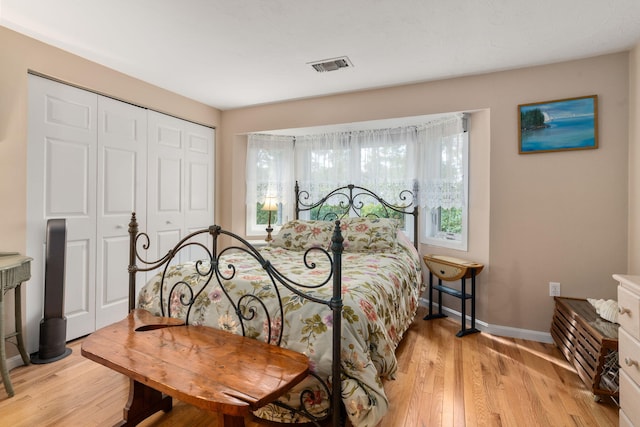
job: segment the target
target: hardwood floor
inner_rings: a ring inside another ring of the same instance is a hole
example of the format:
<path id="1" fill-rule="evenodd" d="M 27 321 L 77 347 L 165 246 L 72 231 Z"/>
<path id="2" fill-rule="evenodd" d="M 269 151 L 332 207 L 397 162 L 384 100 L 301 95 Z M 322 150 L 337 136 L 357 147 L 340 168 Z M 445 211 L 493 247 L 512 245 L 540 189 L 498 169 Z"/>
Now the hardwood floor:
<path id="1" fill-rule="evenodd" d="M 497 337 L 482 333 L 459 338 L 455 337 L 460 324 L 449 319 L 421 320 L 425 312 L 421 310 L 397 351 L 400 368 L 396 379 L 385 381 L 385 388 L 391 401 L 391 410 L 377 427 L 478 426 L 592 426 L 605 427 L 618 425 L 618 407 L 612 402 L 596 403 L 575 372 L 553 345 L 514 339 Z M 73 351 L 69 357 L 50 364 L 14 368 L 10 375 L 17 395 L 7 399 L 4 389 L 0 387 L 0 426 L 111 426 L 120 420 L 128 392 L 128 380 L 123 376 L 80 356 L 80 340 L 68 344 Z M 174 409 L 167 414 L 159 413 L 146 420 L 141 426 L 221 426 L 217 415 L 174 401 Z M 266 427 L 274 424 L 252 418 L 246 420 L 247 427 Z"/>

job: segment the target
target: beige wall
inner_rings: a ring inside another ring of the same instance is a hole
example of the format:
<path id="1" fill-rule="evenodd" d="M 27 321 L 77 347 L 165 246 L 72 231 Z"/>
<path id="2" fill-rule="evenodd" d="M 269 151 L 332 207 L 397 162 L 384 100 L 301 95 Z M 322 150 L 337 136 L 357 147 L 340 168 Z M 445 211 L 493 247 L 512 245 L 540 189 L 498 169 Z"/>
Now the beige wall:
<path id="1" fill-rule="evenodd" d="M 471 232 L 469 253 L 460 253 L 422 246 L 422 252 L 449 253 L 487 263 L 487 268 L 479 278 L 479 318 L 493 326 L 548 332 L 554 302 L 548 295 L 548 281 L 561 281 L 563 295 L 576 297 L 615 298 L 615 284 L 610 274 L 627 270 L 627 239 L 629 54 L 620 53 L 582 60 L 504 72 L 246 108 L 222 112 L 220 175 L 227 183 L 218 193 L 225 202 L 218 216 L 221 222 L 240 234 L 244 234 L 245 198 L 244 161 L 246 132 L 292 128 L 456 111 L 475 111 L 471 139 Z M 589 95 L 599 96 L 599 148 L 595 150 L 519 155 L 517 147 L 517 104 Z"/>
<path id="2" fill-rule="evenodd" d="M 640 43 L 635 46 L 630 55 L 629 98 L 629 230 L 628 234 L 629 238 L 628 269 L 628 274 L 640 275 Z"/>
<path id="3" fill-rule="evenodd" d="M 0 251 L 17 251 L 24 253 L 26 249 L 27 129 L 27 74 L 29 70 L 141 106 L 210 126 L 217 127 L 220 123 L 220 111 L 82 59 L 4 28 L 0 27 L 0 199 L 2 203 L 0 210 Z M 7 304 L 7 331 L 13 327 L 13 304 Z"/>

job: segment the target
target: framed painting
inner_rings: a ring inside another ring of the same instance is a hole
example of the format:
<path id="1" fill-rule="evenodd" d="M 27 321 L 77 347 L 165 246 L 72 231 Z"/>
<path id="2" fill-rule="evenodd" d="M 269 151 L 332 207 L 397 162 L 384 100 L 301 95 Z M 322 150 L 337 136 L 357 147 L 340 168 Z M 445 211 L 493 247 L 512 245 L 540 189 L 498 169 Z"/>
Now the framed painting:
<path id="1" fill-rule="evenodd" d="M 581 150 L 598 148 L 598 122 L 597 95 L 526 104 L 518 105 L 519 153 L 525 154 L 571 150 Z"/>

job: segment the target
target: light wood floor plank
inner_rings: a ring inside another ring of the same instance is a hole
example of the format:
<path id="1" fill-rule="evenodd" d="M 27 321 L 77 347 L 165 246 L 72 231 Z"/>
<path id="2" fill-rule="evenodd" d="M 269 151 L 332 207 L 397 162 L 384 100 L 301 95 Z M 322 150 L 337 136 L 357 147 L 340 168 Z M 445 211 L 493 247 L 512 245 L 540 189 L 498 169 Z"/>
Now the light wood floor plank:
<path id="1" fill-rule="evenodd" d="M 385 388 L 391 401 L 390 411 L 378 427 L 478 427 L 563 426 L 612 427 L 618 425 L 618 408 L 610 400 L 598 404 L 555 346 L 522 340 L 497 337 L 482 333 L 459 338 L 454 335 L 460 328 L 459 323 L 447 318 L 424 321 L 425 310 L 421 309 L 397 351 L 399 369 L 395 380 L 385 380 Z M 73 351 L 71 356 L 54 363 L 16 368 L 10 372 L 16 395 L 9 399 L 0 387 L 0 426 L 25 427 L 84 426 L 109 426 L 119 421 L 128 395 L 128 378 L 80 356 L 80 340 L 68 344 Z M 169 414 L 158 413 L 140 425 L 150 427 L 183 426 L 220 426 L 220 417 L 179 402 L 174 402 L 174 408 Z M 246 419 L 248 427 L 264 427 L 278 425 L 250 417 Z"/>

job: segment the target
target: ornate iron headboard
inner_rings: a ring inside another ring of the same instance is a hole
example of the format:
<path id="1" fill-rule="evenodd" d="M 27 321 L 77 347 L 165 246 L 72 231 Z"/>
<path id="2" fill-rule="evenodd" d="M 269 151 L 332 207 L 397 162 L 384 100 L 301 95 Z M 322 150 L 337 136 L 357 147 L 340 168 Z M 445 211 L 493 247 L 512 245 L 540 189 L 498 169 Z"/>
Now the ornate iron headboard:
<path id="1" fill-rule="evenodd" d="M 310 196 L 308 191 L 300 190 L 297 180 L 295 186 L 295 219 L 299 219 L 300 213 L 308 211 L 313 214 L 311 219 L 330 220 L 338 220 L 349 215 L 381 217 L 390 218 L 395 213 L 406 219 L 409 215 L 413 216 L 413 238 L 414 246 L 418 249 L 419 242 L 418 238 L 419 234 L 418 185 L 415 181 L 412 190 L 404 190 L 399 193 L 398 198 L 405 203 L 398 205 L 390 203 L 374 192 L 366 188 L 352 184 L 337 188 L 332 191 L 319 200 L 314 202 L 309 200 Z M 363 212 L 366 202 L 374 199 L 381 206 L 382 214 L 368 213 Z"/>

